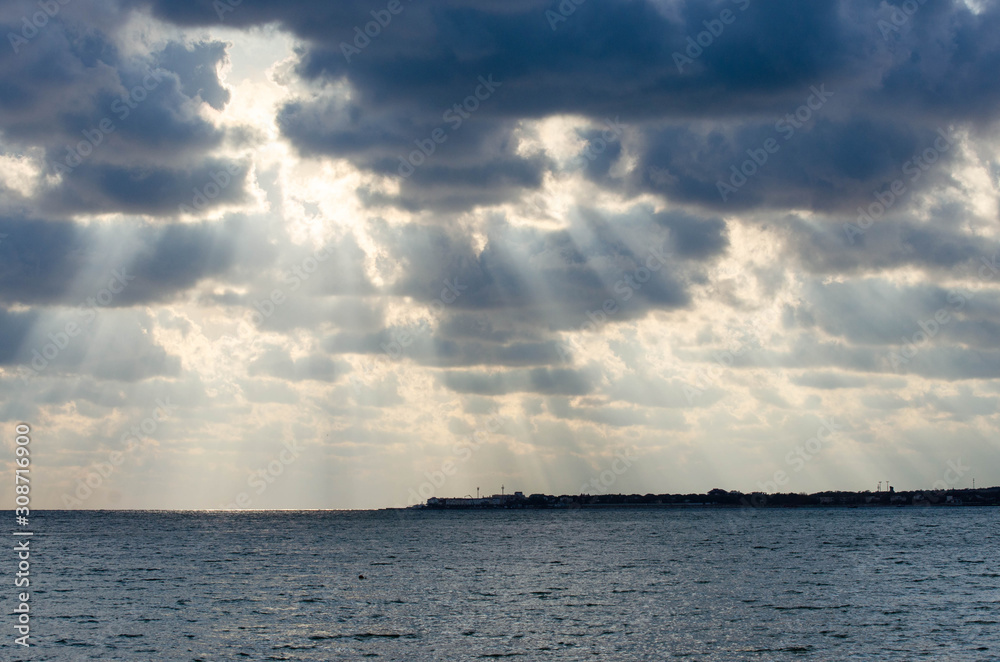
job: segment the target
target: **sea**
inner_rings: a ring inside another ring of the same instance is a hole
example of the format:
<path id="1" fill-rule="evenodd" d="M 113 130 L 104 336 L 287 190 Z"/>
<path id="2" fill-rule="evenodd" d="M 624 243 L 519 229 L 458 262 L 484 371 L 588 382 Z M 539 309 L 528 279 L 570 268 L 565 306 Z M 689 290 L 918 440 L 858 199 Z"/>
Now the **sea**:
<path id="1" fill-rule="evenodd" d="M 998 661 L 1000 652 L 1000 509 L 967 507 L 731 509 L 727 508 L 449 511 L 244 511 L 240 512 L 62 511 L 32 512 L 31 649 L 13 646 L 13 587 L 0 595 L 7 618 L 3 659 L 169 661 L 290 660 L 765 660 L 907 660 Z"/>

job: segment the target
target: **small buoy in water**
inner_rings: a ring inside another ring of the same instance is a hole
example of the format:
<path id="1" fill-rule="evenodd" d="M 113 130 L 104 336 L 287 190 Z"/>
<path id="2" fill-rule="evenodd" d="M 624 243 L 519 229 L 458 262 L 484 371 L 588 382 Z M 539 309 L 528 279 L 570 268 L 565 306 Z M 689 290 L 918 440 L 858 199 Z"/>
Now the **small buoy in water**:
<path id="1" fill-rule="evenodd" d="M 366 579 L 364 575 L 363 574 L 359 574 L 358 579 L 362 580 Z"/>

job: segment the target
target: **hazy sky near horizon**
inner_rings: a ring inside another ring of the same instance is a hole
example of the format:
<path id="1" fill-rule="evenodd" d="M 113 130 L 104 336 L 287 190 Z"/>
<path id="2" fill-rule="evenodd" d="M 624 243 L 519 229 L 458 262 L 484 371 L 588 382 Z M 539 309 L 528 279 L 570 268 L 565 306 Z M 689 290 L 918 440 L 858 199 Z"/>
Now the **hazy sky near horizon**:
<path id="1" fill-rule="evenodd" d="M 623 0 L 281 0 L 20 0 L 0 5 L 0 405 L 6 486 L 12 472 L 14 426 L 32 426 L 33 507 L 109 508 L 267 508 L 360 508 L 405 505 L 419 498 L 510 491 L 566 493 L 869 489 L 888 479 L 897 489 L 1000 484 L 1000 205 L 1000 3 L 979 1 Z"/>

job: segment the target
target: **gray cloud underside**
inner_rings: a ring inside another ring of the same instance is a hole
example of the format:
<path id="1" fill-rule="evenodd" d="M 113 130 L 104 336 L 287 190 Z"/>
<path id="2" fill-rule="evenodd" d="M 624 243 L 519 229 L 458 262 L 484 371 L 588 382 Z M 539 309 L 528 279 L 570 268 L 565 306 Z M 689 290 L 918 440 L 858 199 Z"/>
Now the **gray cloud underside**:
<path id="1" fill-rule="evenodd" d="M 519 120 L 569 113 L 601 120 L 620 117 L 637 147 L 637 163 L 619 182 L 608 177 L 608 162 L 587 164 L 587 174 L 604 184 L 652 192 L 673 200 L 725 209 L 806 207 L 827 212 L 849 209 L 899 176 L 905 161 L 933 145 L 937 130 L 957 125 L 981 130 L 995 122 L 1000 91 L 994 72 L 1000 60 L 1000 6 L 986 5 L 977 14 L 960 1 L 925 4 L 900 27 L 891 23 L 893 7 L 859 0 L 751 3 L 721 0 L 664 4 L 634 1 L 582 4 L 565 21 L 549 22 L 556 2 L 484 3 L 444 0 L 411 4 L 348 62 L 341 44 L 352 44 L 355 28 L 372 20 L 370 2 L 262 2 L 240 6 L 221 20 L 226 24 L 246 27 L 276 21 L 303 39 L 297 70 L 305 79 L 347 82 L 354 92 L 350 103 L 339 98 L 300 99 L 281 109 L 278 120 L 286 136 L 304 152 L 344 156 L 376 172 L 395 173 L 399 158 L 443 123 L 444 112 L 473 93 L 479 76 L 493 75 L 502 85 L 404 184 L 400 199 L 391 202 L 410 208 L 452 208 L 509 199 L 519 190 L 537 188 L 542 174 L 556 166 L 543 159 L 516 155 L 513 129 Z M 769 138 L 776 138 L 781 148 L 742 189 L 723 202 L 715 185 Z M 221 22 L 208 1 L 176 2 L 134 2 L 151 7 L 157 16 L 180 25 L 213 25 Z M 733 13 L 730 23 L 688 64 L 675 58 L 726 9 Z M 809 101 L 812 85 L 833 93 L 801 126 L 777 123 Z M 946 166 L 926 174 L 916 189 L 943 180 Z"/>

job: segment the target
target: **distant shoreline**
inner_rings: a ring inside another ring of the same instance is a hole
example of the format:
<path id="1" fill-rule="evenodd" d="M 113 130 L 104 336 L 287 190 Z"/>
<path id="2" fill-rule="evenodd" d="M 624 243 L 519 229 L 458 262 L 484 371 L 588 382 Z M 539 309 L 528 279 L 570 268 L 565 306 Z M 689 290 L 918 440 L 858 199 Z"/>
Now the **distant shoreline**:
<path id="1" fill-rule="evenodd" d="M 1000 506 L 1000 486 L 991 488 L 935 490 L 860 492 L 829 491 L 810 494 L 785 493 L 767 494 L 760 492 L 745 494 L 740 492 L 715 489 L 705 494 L 651 494 L 559 495 L 533 494 L 527 497 L 520 492 L 482 497 L 429 497 L 425 503 L 402 508 L 389 508 L 385 510 L 485 510 L 530 509 L 630 508 L 799 508 L 803 507 L 834 508 L 937 507 Z"/>

